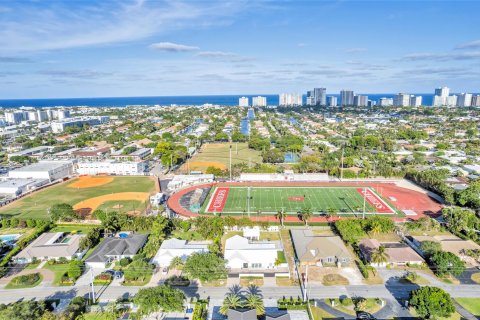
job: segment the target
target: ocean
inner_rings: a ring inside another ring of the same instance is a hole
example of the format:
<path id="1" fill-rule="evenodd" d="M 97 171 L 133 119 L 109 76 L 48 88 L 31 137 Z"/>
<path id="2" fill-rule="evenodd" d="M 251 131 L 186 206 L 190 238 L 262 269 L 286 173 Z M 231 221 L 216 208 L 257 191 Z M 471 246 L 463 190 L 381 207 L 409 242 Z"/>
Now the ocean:
<path id="1" fill-rule="evenodd" d="M 217 105 L 234 106 L 238 105 L 238 99 L 244 96 L 249 98 L 251 104 L 252 97 L 260 95 L 267 97 L 267 105 L 278 105 L 279 99 L 279 95 L 263 94 L 256 94 L 254 95 L 216 95 L 194 96 L 157 96 L 135 97 L 109 97 L 87 98 L 64 98 L 42 99 L 8 99 L 0 100 L 0 107 L 4 108 L 33 107 L 75 106 L 112 107 L 123 107 L 131 105 L 200 105 L 208 103 Z M 377 101 L 382 97 L 393 98 L 395 94 L 361 94 L 367 95 L 369 99 Z M 429 106 L 432 104 L 433 94 L 414 94 L 423 96 L 423 105 Z M 334 96 L 339 97 L 339 94 L 327 94 L 327 96 Z M 304 96 L 304 103 L 307 98 Z"/>

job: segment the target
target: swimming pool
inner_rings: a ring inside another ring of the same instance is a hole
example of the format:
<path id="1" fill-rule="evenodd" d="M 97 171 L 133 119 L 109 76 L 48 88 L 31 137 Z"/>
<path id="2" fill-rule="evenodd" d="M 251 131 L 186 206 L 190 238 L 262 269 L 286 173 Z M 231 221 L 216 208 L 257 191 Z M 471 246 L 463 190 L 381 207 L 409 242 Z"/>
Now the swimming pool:
<path id="1" fill-rule="evenodd" d="M 0 241 L 8 242 L 17 240 L 21 235 L 22 234 L 8 234 L 6 235 L 0 235 Z"/>
<path id="2" fill-rule="evenodd" d="M 117 235 L 121 238 L 126 238 L 130 235 L 127 233 L 120 233 Z"/>

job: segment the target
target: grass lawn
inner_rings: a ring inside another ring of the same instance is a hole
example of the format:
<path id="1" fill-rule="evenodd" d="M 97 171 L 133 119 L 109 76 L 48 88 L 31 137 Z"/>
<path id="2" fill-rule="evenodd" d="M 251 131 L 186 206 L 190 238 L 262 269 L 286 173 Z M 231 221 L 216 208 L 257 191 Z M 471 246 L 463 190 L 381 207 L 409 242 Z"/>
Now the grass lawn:
<path id="1" fill-rule="evenodd" d="M 290 214 L 295 214 L 306 207 L 311 208 L 314 213 L 326 212 L 330 209 L 334 209 L 337 212 L 347 214 L 359 214 L 363 209 L 364 200 L 363 195 L 356 189 L 363 187 L 265 187 L 244 187 L 230 186 L 222 213 L 227 214 L 242 214 L 249 211 L 255 214 L 260 210 L 260 214 L 273 214 L 283 209 Z M 377 212 L 377 210 L 366 200 L 366 212 Z M 208 200 L 204 210 L 208 212 L 208 204 L 217 192 L 212 192 Z M 377 195 L 378 199 L 382 198 L 371 189 L 367 188 L 371 192 Z M 247 200 L 250 195 L 250 201 Z"/>
<path id="2" fill-rule="evenodd" d="M 292 280 L 288 277 L 275 277 L 277 286 L 292 286 L 293 284 Z"/>
<path id="3" fill-rule="evenodd" d="M 205 240 L 198 232 L 194 231 L 189 231 L 185 232 L 181 230 L 176 230 L 172 232 L 171 237 L 171 238 L 175 238 L 183 240 L 197 240 L 195 241 L 201 240 Z"/>
<path id="4" fill-rule="evenodd" d="M 192 171 L 200 171 L 204 172 L 210 165 L 224 170 L 229 167 L 229 161 L 230 145 L 232 145 L 232 165 L 240 163 L 250 163 L 254 165 L 262 162 L 261 152 L 249 148 L 247 143 L 214 143 L 210 144 L 203 144 L 199 152 L 192 157 L 189 162 L 189 169 Z M 188 168 L 186 164 L 181 167 L 180 171 L 187 172 Z"/>
<path id="5" fill-rule="evenodd" d="M 262 240 L 275 241 L 280 240 L 280 236 L 278 232 L 260 232 L 260 240 Z"/>
<path id="6" fill-rule="evenodd" d="M 205 281 L 201 282 L 202 286 L 209 287 L 222 287 L 226 286 L 227 282 L 227 279 L 218 279 L 220 280 Z"/>
<path id="7" fill-rule="evenodd" d="M 411 280 L 404 278 L 399 279 L 400 283 L 409 284 L 417 284 L 423 286 L 430 284 L 430 282 L 426 279 L 420 275 L 417 274 L 416 280 L 412 281 Z"/>
<path id="8" fill-rule="evenodd" d="M 85 313 L 82 315 L 82 319 L 87 320 L 108 320 L 112 319 L 111 315 L 106 314 L 108 313 L 94 312 L 96 313 Z"/>
<path id="9" fill-rule="evenodd" d="M 88 233 L 91 229 L 95 227 L 99 227 L 99 225 L 81 224 L 59 224 L 49 232 L 65 232 L 69 233 L 73 231 L 84 234 Z"/>
<path id="10" fill-rule="evenodd" d="M 246 276 L 248 277 L 240 277 L 240 286 L 244 287 L 255 286 L 260 287 L 258 286 L 263 286 L 264 282 L 264 278 L 262 277 Z"/>
<path id="11" fill-rule="evenodd" d="M 32 233 L 35 229 L 33 228 L 4 228 L 0 229 L 0 235 L 17 234 L 22 234 L 23 237 L 23 235 Z"/>
<path id="12" fill-rule="evenodd" d="M 479 284 L 480 284 L 480 272 L 478 272 L 473 274 L 472 273 L 471 280 L 473 281 Z"/>
<path id="13" fill-rule="evenodd" d="M 15 216 L 23 218 L 40 218 L 49 219 L 48 210 L 53 204 L 62 203 L 68 203 L 72 205 L 87 199 L 103 195 L 122 192 L 151 192 L 155 190 L 154 181 L 148 177 L 113 177 L 113 181 L 104 185 L 88 188 L 70 188 L 69 185 L 78 181 L 75 178 L 68 182 L 56 185 L 34 193 L 8 205 L 0 208 L 0 214 Z"/>
<path id="14" fill-rule="evenodd" d="M 313 318 L 313 320 L 321 320 L 325 319 L 334 320 L 339 320 L 342 318 L 337 318 L 332 315 L 326 311 L 321 308 L 313 306 L 311 306 L 311 311 Z"/>
<path id="15" fill-rule="evenodd" d="M 153 275 L 153 273 L 149 274 L 146 274 L 145 278 L 141 280 L 133 281 L 125 281 L 121 284 L 124 286 L 144 286 L 149 283 Z"/>
<path id="16" fill-rule="evenodd" d="M 64 264 L 57 264 L 51 265 L 47 263 L 42 268 L 47 269 L 53 271 L 55 275 L 53 283 L 54 286 L 66 286 L 68 285 L 61 284 L 62 276 L 67 272 L 68 268 L 68 263 Z"/>
<path id="17" fill-rule="evenodd" d="M 289 230 L 287 229 L 281 229 L 281 231 L 280 231 L 282 243 L 284 250 L 285 257 L 289 266 L 289 270 L 291 271 L 291 277 L 293 276 L 292 273 L 294 269 L 293 260 L 294 262 L 295 255 L 293 246 Z"/>
<path id="18" fill-rule="evenodd" d="M 33 283 L 31 284 L 16 284 L 14 283 L 15 279 L 19 278 L 20 277 L 16 277 L 11 280 L 5 287 L 7 289 L 17 289 L 28 288 L 32 288 L 37 286 L 43 281 L 43 277 L 40 273 L 39 275 L 39 279 Z"/>
<path id="19" fill-rule="evenodd" d="M 101 206 L 98 207 L 98 210 L 102 210 L 106 212 L 112 212 L 127 213 L 130 211 L 138 210 L 142 211 L 146 208 L 146 204 L 147 203 L 136 200 L 116 200 L 112 201 L 108 201 L 104 202 Z"/>
<path id="20" fill-rule="evenodd" d="M 326 286 L 339 285 L 349 285 L 349 280 L 344 277 L 338 274 L 328 274 L 322 277 L 322 284 Z"/>
<path id="21" fill-rule="evenodd" d="M 455 298 L 455 299 L 459 304 L 470 312 L 477 317 L 480 316 L 480 298 Z"/>
<path id="22" fill-rule="evenodd" d="M 368 270 L 369 277 L 367 279 L 363 279 L 363 283 L 371 285 L 379 284 L 383 284 L 384 282 L 384 280 L 379 276 L 378 272 L 372 270 Z"/>
<path id="23" fill-rule="evenodd" d="M 438 320 L 460 320 L 464 319 L 459 313 L 455 312 L 449 317 L 441 317 L 435 318 Z M 418 317 L 415 319 L 424 319 L 417 316 L 419 315 L 416 312 L 414 308 L 410 308 L 409 311 L 413 316 Z"/>
<path id="24" fill-rule="evenodd" d="M 383 307 L 377 301 L 377 299 L 373 298 L 367 298 L 364 307 L 362 311 L 364 311 L 372 314 L 378 312 Z M 335 299 L 335 305 L 333 308 L 350 315 L 356 315 L 356 311 L 354 309 L 354 304 L 348 305 L 350 306 L 342 305 L 339 299 Z M 325 302 L 326 303 L 331 306 L 331 304 L 330 299 L 326 299 Z"/>

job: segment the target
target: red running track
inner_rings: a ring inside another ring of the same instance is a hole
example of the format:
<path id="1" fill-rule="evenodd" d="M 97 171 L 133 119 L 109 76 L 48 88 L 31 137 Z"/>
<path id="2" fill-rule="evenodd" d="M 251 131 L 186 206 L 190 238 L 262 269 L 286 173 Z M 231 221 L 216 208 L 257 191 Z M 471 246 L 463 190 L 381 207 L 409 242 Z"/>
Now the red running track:
<path id="1" fill-rule="evenodd" d="M 412 210 L 416 212 L 417 216 L 399 217 L 394 217 L 393 220 L 399 222 L 410 220 L 416 220 L 425 215 L 438 215 L 443 206 L 435 200 L 431 198 L 426 194 L 406 188 L 400 187 L 393 183 L 377 182 L 217 182 L 210 184 L 198 185 L 183 189 L 175 193 L 169 198 L 167 203 L 168 207 L 176 213 L 185 217 L 189 217 L 193 218 L 200 215 L 183 208 L 180 204 L 180 200 L 185 194 L 198 188 L 207 187 L 252 186 L 301 186 L 310 187 L 317 186 L 336 187 L 340 186 L 357 187 L 370 187 L 400 210 Z M 251 220 L 256 221 L 278 222 L 278 219 L 272 215 L 263 215 L 259 217 L 251 217 Z M 329 218 L 314 216 L 308 222 L 328 222 L 340 219 L 340 217 L 335 217 Z M 284 221 L 287 222 L 302 222 L 297 216 L 287 216 Z M 242 216 L 234 216 L 239 218 Z"/>

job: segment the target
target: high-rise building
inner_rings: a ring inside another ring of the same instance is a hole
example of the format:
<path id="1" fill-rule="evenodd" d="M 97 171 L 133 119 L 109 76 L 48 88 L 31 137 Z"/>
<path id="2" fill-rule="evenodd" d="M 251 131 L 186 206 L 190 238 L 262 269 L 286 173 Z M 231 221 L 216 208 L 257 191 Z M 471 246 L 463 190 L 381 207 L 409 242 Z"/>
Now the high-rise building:
<path id="1" fill-rule="evenodd" d="M 355 95 L 354 98 L 354 106 L 361 107 L 366 107 L 368 104 L 368 96 L 359 95 Z"/>
<path id="2" fill-rule="evenodd" d="M 468 107 L 472 106 L 472 94 L 466 93 L 462 93 L 458 96 L 457 101 L 457 105 L 460 107 Z"/>
<path id="3" fill-rule="evenodd" d="M 410 95 L 405 93 L 400 93 L 396 95 L 395 96 L 393 100 L 393 105 L 396 106 L 409 106 L 410 104 Z"/>
<path id="4" fill-rule="evenodd" d="M 377 102 L 374 100 L 368 100 L 368 104 L 367 102 L 368 107 L 373 107 L 377 105 Z"/>
<path id="5" fill-rule="evenodd" d="M 472 102 L 471 106 L 478 107 L 480 107 L 480 95 L 477 95 L 472 97 Z"/>
<path id="6" fill-rule="evenodd" d="M 410 101 L 409 105 L 415 107 L 421 106 L 422 104 L 422 96 L 418 96 L 412 95 L 410 97 Z"/>
<path id="7" fill-rule="evenodd" d="M 434 95 L 432 102 L 432 106 L 436 107 L 441 106 L 447 105 L 446 104 L 446 97 L 443 97 L 439 95 Z"/>
<path id="8" fill-rule="evenodd" d="M 11 112 L 6 112 L 5 115 L 5 121 L 8 123 L 13 124 L 17 124 L 27 119 L 26 113 L 22 111 L 15 111 Z"/>
<path id="9" fill-rule="evenodd" d="M 326 88 L 314 88 L 314 93 L 315 101 L 314 99 L 315 105 L 325 106 L 327 105 L 326 96 Z"/>
<path id="10" fill-rule="evenodd" d="M 348 90 L 341 90 L 340 93 L 340 105 L 343 106 L 352 106 L 354 103 L 354 91 Z"/>
<path id="11" fill-rule="evenodd" d="M 48 119 L 48 113 L 46 111 L 42 110 L 37 110 L 37 117 L 39 122 L 47 121 Z"/>
<path id="12" fill-rule="evenodd" d="M 445 97 L 449 96 L 450 89 L 449 88 L 445 86 L 445 87 L 436 88 L 435 91 L 435 95 L 443 97 Z"/>
<path id="13" fill-rule="evenodd" d="M 60 120 L 68 118 L 70 118 L 70 111 L 68 110 L 58 110 L 57 113 L 57 119 Z"/>
<path id="14" fill-rule="evenodd" d="M 332 107 L 336 107 L 338 105 L 337 102 L 337 97 L 335 96 L 330 96 L 327 98 L 327 102 L 328 106 Z"/>
<path id="15" fill-rule="evenodd" d="M 307 91 L 306 100 L 306 105 L 311 106 L 315 105 L 315 98 L 314 91 Z"/>
<path id="16" fill-rule="evenodd" d="M 446 99 L 446 104 L 444 105 L 451 107 L 457 106 L 457 98 L 459 98 L 455 95 L 451 95 L 453 96 L 447 96 Z"/>
<path id="17" fill-rule="evenodd" d="M 383 97 L 379 99 L 379 106 L 392 106 L 393 104 L 393 100 L 394 99 L 390 98 Z"/>
<path id="18" fill-rule="evenodd" d="M 38 116 L 36 111 L 29 111 L 27 112 L 28 120 L 31 121 L 38 121 Z"/>
<path id="19" fill-rule="evenodd" d="M 242 107 L 248 107 L 249 105 L 249 101 L 248 97 L 243 97 L 239 98 L 239 106 Z"/>
<path id="20" fill-rule="evenodd" d="M 252 97 L 252 106 L 257 107 L 266 107 L 267 105 L 267 98 L 263 96 Z"/>
<path id="21" fill-rule="evenodd" d="M 279 105 L 282 106 L 300 106 L 303 104 L 302 99 L 302 95 L 297 93 L 283 93 L 279 95 Z"/>

